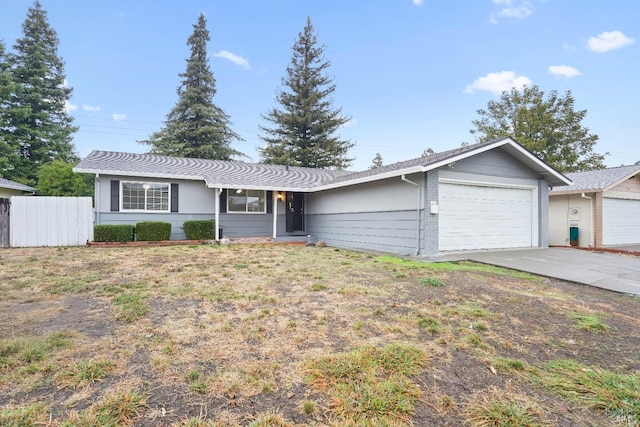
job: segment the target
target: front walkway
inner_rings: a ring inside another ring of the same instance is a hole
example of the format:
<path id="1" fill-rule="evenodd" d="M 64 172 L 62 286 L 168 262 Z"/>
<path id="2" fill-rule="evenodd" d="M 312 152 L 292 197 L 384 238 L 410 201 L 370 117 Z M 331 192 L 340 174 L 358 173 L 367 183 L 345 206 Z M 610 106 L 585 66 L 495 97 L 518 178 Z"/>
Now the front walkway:
<path id="1" fill-rule="evenodd" d="M 578 250 L 570 248 L 537 248 L 531 249 L 488 251 L 449 253 L 438 257 L 436 261 L 454 261 L 467 260 L 504 267 L 540 275 L 593 286 L 618 292 L 640 296 L 640 257 L 618 254 Z"/>

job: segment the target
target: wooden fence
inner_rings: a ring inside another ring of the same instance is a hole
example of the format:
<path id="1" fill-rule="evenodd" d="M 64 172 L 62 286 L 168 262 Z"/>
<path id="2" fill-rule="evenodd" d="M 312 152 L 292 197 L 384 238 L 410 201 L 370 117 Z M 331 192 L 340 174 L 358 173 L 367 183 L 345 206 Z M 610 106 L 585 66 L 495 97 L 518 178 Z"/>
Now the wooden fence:
<path id="1" fill-rule="evenodd" d="M 15 196 L 10 198 L 9 243 L 11 247 L 64 246 L 76 246 L 83 245 L 93 239 L 93 218 L 92 199 L 88 197 L 50 197 L 28 196 Z"/>
<path id="2" fill-rule="evenodd" d="M 4 247 L 8 247 L 10 242 L 9 235 L 10 228 L 9 223 L 9 215 L 10 199 L 6 198 L 0 198 L 0 248 Z"/>

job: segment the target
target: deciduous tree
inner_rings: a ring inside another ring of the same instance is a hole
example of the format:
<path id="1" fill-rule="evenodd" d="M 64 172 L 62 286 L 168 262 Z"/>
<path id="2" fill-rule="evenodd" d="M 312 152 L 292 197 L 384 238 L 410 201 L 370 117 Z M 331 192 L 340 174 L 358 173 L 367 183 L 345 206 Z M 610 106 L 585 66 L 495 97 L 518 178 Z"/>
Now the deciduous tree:
<path id="1" fill-rule="evenodd" d="M 43 196 L 93 196 L 94 180 L 93 175 L 76 173 L 72 170 L 76 163 L 68 163 L 60 160 L 57 160 L 40 167 L 38 171 L 37 194 Z"/>
<path id="2" fill-rule="evenodd" d="M 231 147 L 232 141 L 239 141 L 243 139 L 231 129 L 229 116 L 213 102 L 216 91 L 216 82 L 207 57 L 207 44 L 210 40 L 205 17 L 201 14 L 192 34 L 187 41 L 191 53 L 187 61 L 186 71 L 179 75 L 183 80 L 177 90 L 178 101 L 171 111 L 167 114 L 164 128 L 150 136 L 148 140 L 141 142 L 152 146 L 151 153 L 183 157 L 219 160 L 229 160 L 235 156 L 243 156 L 240 152 Z"/>
<path id="3" fill-rule="evenodd" d="M 486 111 L 480 108 L 477 112 L 480 118 L 472 121 L 475 128 L 470 131 L 479 142 L 510 136 L 553 167 L 562 172 L 584 171 L 604 168 L 604 158 L 609 153 L 599 154 L 594 151 L 598 136 L 591 133 L 589 129 L 581 124 L 588 111 L 575 109 L 575 102 L 571 91 L 567 91 L 561 97 L 555 89 L 546 96 L 536 85 L 503 92 L 499 101 L 489 101 Z"/>
<path id="4" fill-rule="evenodd" d="M 262 162 L 272 164 L 285 164 L 304 167 L 346 169 L 354 159 L 348 157 L 348 151 L 354 144 L 335 135 L 339 128 L 346 124 L 351 119 L 343 115 L 341 108 L 334 108 L 331 96 L 337 87 L 326 74 L 330 61 L 324 58 L 325 46 L 319 45 L 310 18 L 307 18 L 307 22 L 294 45 L 292 58 L 282 82 L 284 88 L 277 93 L 276 98 L 279 106 L 272 108 L 262 117 L 273 127 L 259 127 L 264 134 L 259 137 L 267 144 L 261 150 Z"/>

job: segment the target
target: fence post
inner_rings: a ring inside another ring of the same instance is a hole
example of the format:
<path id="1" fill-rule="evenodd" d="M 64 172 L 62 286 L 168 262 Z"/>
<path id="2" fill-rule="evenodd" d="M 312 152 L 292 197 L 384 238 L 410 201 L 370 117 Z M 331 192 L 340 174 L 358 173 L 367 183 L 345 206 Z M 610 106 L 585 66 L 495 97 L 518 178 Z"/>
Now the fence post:
<path id="1" fill-rule="evenodd" d="M 10 240 L 9 235 L 10 229 L 9 220 L 10 198 L 0 198 L 0 247 L 4 248 L 9 247 Z"/>

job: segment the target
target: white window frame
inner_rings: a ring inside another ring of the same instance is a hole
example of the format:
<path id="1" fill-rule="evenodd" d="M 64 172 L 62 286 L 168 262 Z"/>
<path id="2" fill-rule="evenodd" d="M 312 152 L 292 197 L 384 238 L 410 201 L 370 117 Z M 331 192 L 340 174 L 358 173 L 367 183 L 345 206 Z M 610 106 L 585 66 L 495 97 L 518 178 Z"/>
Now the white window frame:
<path id="1" fill-rule="evenodd" d="M 263 190 L 239 189 L 231 188 L 227 190 L 227 195 L 226 199 L 227 209 L 227 213 L 232 214 L 246 214 L 253 215 L 257 214 L 259 215 L 267 213 L 267 191 Z M 248 211 L 248 197 L 246 197 L 245 206 L 245 211 L 235 211 L 230 209 L 230 197 L 236 194 L 237 190 L 242 190 L 247 196 L 249 191 L 262 193 L 262 198 L 264 202 L 262 211 Z"/>
<path id="2" fill-rule="evenodd" d="M 171 183 L 167 182 L 143 181 L 120 181 L 120 212 L 134 212 L 157 213 L 171 213 Z M 147 193 L 149 189 L 145 188 L 145 192 L 144 209 L 129 209 L 124 207 L 124 184 L 139 184 L 143 186 L 147 185 L 152 186 L 154 185 L 165 186 L 168 188 L 167 197 L 167 210 L 153 210 L 147 209 Z"/>

